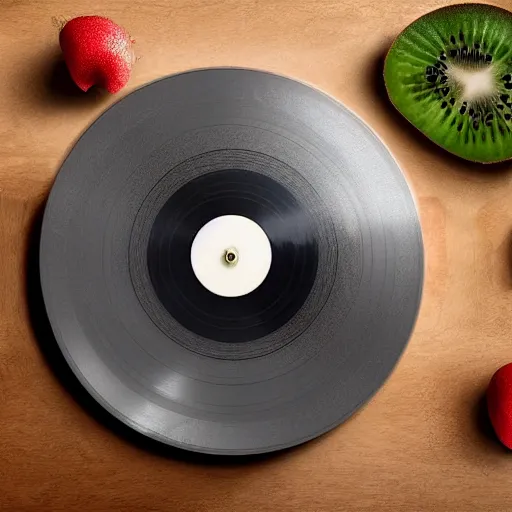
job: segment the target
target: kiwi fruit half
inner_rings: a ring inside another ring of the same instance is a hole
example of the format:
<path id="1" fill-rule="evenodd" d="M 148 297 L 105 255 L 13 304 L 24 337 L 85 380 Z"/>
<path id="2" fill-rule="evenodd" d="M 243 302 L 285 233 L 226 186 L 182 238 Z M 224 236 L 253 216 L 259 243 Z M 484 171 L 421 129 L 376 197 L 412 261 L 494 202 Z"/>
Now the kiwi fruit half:
<path id="1" fill-rule="evenodd" d="M 488 163 L 512 159 L 512 13 L 494 6 L 479 4 L 461 4 L 439 9 L 420 17 L 405 29 L 392 44 L 385 61 L 384 78 L 390 100 L 406 119 L 438 145 L 462 158 L 478 162 Z"/>

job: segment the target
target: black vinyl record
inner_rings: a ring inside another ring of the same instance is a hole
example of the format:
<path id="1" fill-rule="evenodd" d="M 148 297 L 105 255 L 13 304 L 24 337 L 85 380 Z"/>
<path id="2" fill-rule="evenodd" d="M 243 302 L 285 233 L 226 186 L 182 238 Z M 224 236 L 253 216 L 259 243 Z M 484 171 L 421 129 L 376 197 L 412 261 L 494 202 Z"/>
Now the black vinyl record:
<path id="1" fill-rule="evenodd" d="M 86 131 L 63 164 L 50 195 L 44 217 L 40 253 L 41 282 L 49 319 L 63 354 L 81 383 L 106 410 L 139 432 L 173 446 L 206 453 L 229 454 L 261 453 L 292 446 L 313 438 L 340 424 L 375 393 L 394 367 L 411 333 L 419 306 L 423 277 L 423 249 L 417 211 L 407 183 L 387 149 L 359 118 L 331 98 L 303 84 L 268 73 L 238 69 L 213 69 L 184 73 L 149 84 L 116 103 Z"/>

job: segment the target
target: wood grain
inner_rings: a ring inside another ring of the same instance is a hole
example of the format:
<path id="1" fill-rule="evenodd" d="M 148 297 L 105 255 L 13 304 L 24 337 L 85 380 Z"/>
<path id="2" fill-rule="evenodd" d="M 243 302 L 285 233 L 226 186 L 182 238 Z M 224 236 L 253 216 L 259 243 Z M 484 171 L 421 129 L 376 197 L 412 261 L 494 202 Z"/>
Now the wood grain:
<path id="1" fill-rule="evenodd" d="M 483 392 L 494 369 L 512 359 L 512 234 L 511 165 L 484 167 L 465 163 L 442 152 L 407 125 L 386 101 L 380 77 L 383 57 L 394 36 L 417 16 L 447 3 L 441 1 L 373 0 L 113 0 L 0 0 L 0 318 L 0 511 L 108 510 L 193 512 L 268 511 L 512 511 L 512 458 L 494 439 L 486 419 Z M 422 307 L 413 338 L 396 370 L 372 402 L 342 427 L 303 447 L 275 456 L 228 464 L 180 454 L 145 442 L 112 423 L 70 384 L 52 344 L 37 291 L 37 260 L 34 256 L 41 208 L 61 162 L 80 133 L 114 100 L 150 80 L 182 70 L 217 65 L 245 66 L 273 71 L 306 81 L 337 97 L 365 119 L 385 141 L 405 171 L 419 200 L 427 254 L 427 275 Z M 128 89 L 115 98 L 99 93 L 79 95 L 70 85 L 60 62 L 57 31 L 51 17 L 82 14 L 104 14 L 126 26 L 137 41 L 138 62 Z M 511 8 L 510 0 L 501 0 L 498 5 Z"/>

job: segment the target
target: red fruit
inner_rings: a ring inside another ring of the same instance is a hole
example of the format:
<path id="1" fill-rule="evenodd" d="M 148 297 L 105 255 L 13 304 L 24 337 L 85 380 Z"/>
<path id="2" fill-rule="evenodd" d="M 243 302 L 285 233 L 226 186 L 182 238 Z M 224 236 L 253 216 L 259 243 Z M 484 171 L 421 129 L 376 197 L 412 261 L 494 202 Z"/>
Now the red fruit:
<path id="1" fill-rule="evenodd" d="M 66 64 L 73 80 L 84 92 L 94 85 L 98 85 L 111 93 L 116 93 L 126 85 L 130 77 L 134 56 L 132 48 L 132 41 L 128 33 L 122 28 L 109 19 L 98 16 L 81 16 L 73 19 L 66 23 L 60 33 L 59 39 Z"/>
<path id="2" fill-rule="evenodd" d="M 512 363 L 509 363 L 498 370 L 493 376 L 488 387 L 487 394 L 487 403 L 489 416 L 494 429 L 499 440 L 508 448 L 512 450 Z"/>

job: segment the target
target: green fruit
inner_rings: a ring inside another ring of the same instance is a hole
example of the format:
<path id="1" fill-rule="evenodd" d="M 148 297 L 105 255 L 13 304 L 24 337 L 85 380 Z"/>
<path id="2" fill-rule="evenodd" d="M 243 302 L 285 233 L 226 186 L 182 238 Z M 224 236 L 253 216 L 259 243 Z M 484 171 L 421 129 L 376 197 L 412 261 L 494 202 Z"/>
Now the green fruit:
<path id="1" fill-rule="evenodd" d="M 480 4 L 462 4 L 439 9 L 423 16 L 407 27 L 395 40 L 386 58 L 384 69 L 384 78 L 390 100 L 402 115 L 434 142 L 448 151 L 468 160 L 487 163 L 505 160 L 512 158 L 512 13 L 492 6 Z"/>

